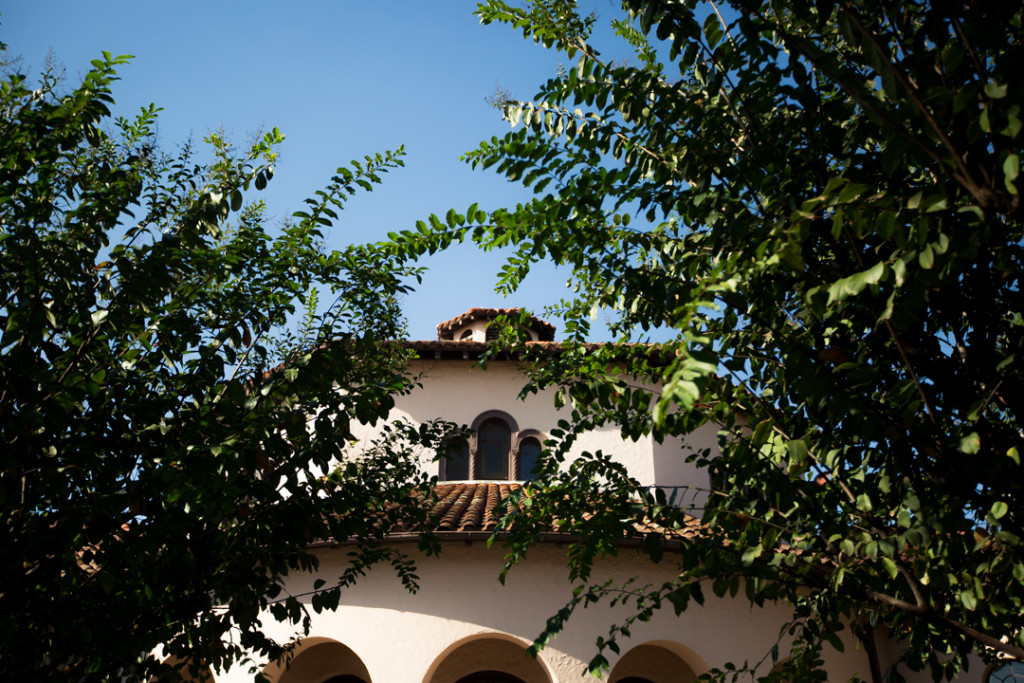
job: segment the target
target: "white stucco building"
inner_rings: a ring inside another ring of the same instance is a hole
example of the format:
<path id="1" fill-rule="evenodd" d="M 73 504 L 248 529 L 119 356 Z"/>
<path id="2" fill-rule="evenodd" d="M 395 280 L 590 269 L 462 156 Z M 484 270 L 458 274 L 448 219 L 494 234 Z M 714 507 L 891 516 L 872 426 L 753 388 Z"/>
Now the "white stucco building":
<path id="1" fill-rule="evenodd" d="M 312 615 L 312 631 L 300 644 L 288 669 L 271 663 L 263 671 L 273 683 L 563 683 L 588 681 L 584 666 L 596 652 L 595 640 L 624 612 L 601 605 L 577 612 L 566 629 L 533 660 L 524 651 L 546 622 L 570 597 L 564 546 L 553 540 L 533 549 L 502 586 L 497 579 L 504 560 L 499 543 L 488 549 L 486 540 L 493 525 L 488 512 L 500 495 L 526 478 L 544 439 L 560 417 L 549 394 L 517 399 L 524 378 L 514 360 L 491 360 L 484 370 L 474 361 L 486 347 L 489 326 L 500 310 L 475 309 L 438 326 L 439 339 L 409 343 L 418 356 L 409 369 L 421 377 L 422 387 L 398 400 L 394 415 L 417 422 L 440 417 L 477 429 L 468 452 L 445 463 L 423 460 L 440 478 L 437 522 L 443 549 L 439 557 L 419 557 L 420 592 L 409 595 L 387 567 L 373 571 L 353 588 L 343 591 L 339 610 Z M 763 662 L 762 675 L 771 667 L 769 653 L 790 613 L 785 607 L 752 608 L 745 598 L 719 599 L 709 596 L 704 606 L 693 606 L 677 618 L 670 608 L 659 609 L 648 623 L 637 623 L 605 678 L 613 683 L 682 683 L 726 662 Z M 716 434 L 711 428 L 686 440 L 624 442 L 613 428 L 588 434 L 575 445 L 581 450 L 613 452 L 643 485 L 707 487 L 706 473 L 685 462 L 687 449 L 714 447 Z M 619 556 L 599 563 L 593 579 L 639 577 L 639 585 L 660 584 L 673 578 L 676 569 L 670 552 L 657 565 L 638 550 L 625 546 Z M 868 656 L 852 644 L 842 653 L 828 650 L 825 661 L 833 681 L 870 677 Z M 345 566 L 346 547 L 322 543 L 318 548 L 322 575 L 329 581 Z M 531 318 L 529 333 L 537 344 L 554 344 L 552 326 Z M 312 591 L 315 575 L 294 576 L 288 592 L 299 594 Z M 221 682 L 251 680 L 251 674 L 241 667 L 214 677 Z M 878 644 L 883 667 L 894 658 L 896 649 L 883 642 Z M 288 626 L 269 627 L 281 641 L 293 637 Z M 979 669 L 970 680 L 983 679 Z"/>

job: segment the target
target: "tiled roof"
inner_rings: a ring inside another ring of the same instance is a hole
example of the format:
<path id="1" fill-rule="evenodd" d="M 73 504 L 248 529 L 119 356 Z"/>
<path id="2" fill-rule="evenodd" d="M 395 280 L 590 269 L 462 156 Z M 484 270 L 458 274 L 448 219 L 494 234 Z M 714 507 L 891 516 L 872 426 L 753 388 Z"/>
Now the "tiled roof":
<path id="1" fill-rule="evenodd" d="M 431 358 L 448 360 L 459 359 L 477 359 L 490 349 L 490 344 L 486 342 L 466 341 L 455 341 L 450 340 L 422 340 L 402 342 L 406 348 L 416 351 L 419 358 Z M 558 353 L 573 347 L 565 345 L 561 342 L 549 341 L 530 341 L 525 343 L 525 349 L 530 350 L 536 350 L 546 353 Z M 590 350 L 599 348 L 603 344 L 593 343 L 582 344 L 585 349 Z"/>
<path id="2" fill-rule="evenodd" d="M 430 511 L 434 521 L 434 530 L 440 532 L 493 532 L 498 522 L 493 513 L 494 509 L 511 493 L 522 488 L 522 484 L 515 482 L 441 482 L 434 489 L 437 500 Z M 667 540 L 692 540 L 703 535 L 701 521 L 687 514 L 685 523 L 680 529 L 672 529 L 647 521 L 634 524 L 636 535 L 659 534 Z"/>
<path id="3" fill-rule="evenodd" d="M 512 492 L 521 488 L 521 484 L 513 482 L 463 482 L 459 483 L 441 483 L 434 488 L 438 501 L 431 510 L 432 517 L 437 520 L 436 531 L 491 531 L 498 525 L 493 512 L 501 500 L 505 498 Z"/>
<path id="4" fill-rule="evenodd" d="M 519 308 L 471 308 L 466 312 L 454 318 L 437 325 L 438 340 L 452 340 L 454 331 L 478 320 L 492 320 L 502 315 L 509 316 L 517 315 L 523 310 Z M 527 317 L 528 327 L 536 332 L 540 341 L 553 341 L 555 332 L 555 326 L 534 316 Z"/>

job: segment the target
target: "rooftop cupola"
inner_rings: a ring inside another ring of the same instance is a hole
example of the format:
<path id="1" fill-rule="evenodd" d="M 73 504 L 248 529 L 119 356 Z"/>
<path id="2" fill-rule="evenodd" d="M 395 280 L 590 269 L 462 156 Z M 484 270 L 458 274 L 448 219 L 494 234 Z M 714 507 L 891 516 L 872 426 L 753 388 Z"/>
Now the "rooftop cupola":
<path id="1" fill-rule="evenodd" d="M 499 326 L 494 324 L 495 319 L 501 316 L 511 317 L 520 314 L 523 309 L 517 308 L 472 308 L 466 312 L 437 326 L 438 340 L 445 340 L 485 342 L 496 339 L 500 331 Z M 527 316 L 525 328 L 532 341 L 554 341 L 555 327 L 549 323 L 533 316 Z"/>

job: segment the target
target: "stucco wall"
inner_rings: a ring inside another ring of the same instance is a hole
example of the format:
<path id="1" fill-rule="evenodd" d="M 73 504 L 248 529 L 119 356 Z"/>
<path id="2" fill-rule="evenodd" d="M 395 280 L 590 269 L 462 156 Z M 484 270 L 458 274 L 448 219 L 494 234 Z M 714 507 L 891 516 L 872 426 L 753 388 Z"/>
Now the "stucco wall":
<path id="1" fill-rule="evenodd" d="M 421 590 L 415 595 L 407 593 L 386 567 L 373 570 L 356 587 L 343 593 L 341 607 L 334 613 L 313 614 L 312 642 L 321 648 L 325 638 L 336 641 L 358 658 L 373 683 L 452 683 L 442 676 L 452 656 L 477 657 L 473 666 L 487 666 L 487 640 L 526 645 L 542 628 L 546 620 L 569 599 L 571 588 L 566 579 L 565 548 L 549 543 L 531 550 L 526 562 L 512 570 L 504 587 L 496 580 L 504 559 L 501 550 L 481 543 L 448 542 L 439 557 L 418 559 Z M 623 658 L 634 659 L 633 669 L 615 668 L 616 679 L 628 674 L 656 676 L 659 669 L 651 653 L 661 647 L 671 654 L 664 661 L 683 661 L 676 678 L 666 680 L 685 683 L 690 669 L 696 674 L 729 662 L 760 661 L 768 655 L 789 612 L 780 605 L 753 609 L 745 599 L 719 599 L 709 594 L 706 606 L 692 606 L 678 618 L 668 606 L 656 612 L 651 622 L 634 624 L 631 639 L 621 642 Z M 593 681 L 584 671 L 585 663 L 596 653 L 595 638 L 606 634 L 608 625 L 626 615 L 626 609 L 593 605 L 573 616 L 566 630 L 542 651 L 538 664 L 552 683 Z M 599 563 L 594 579 L 612 578 L 618 585 L 639 574 L 643 583 L 659 584 L 676 574 L 672 554 L 656 565 L 633 549 L 624 549 L 619 557 Z M 842 654 L 828 648 L 825 658 L 833 681 L 847 680 L 855 674 L 868 675 L 866 654 L 850 644 Z M 344 565 L 345 547 L 321 549 L 322 577 L 335 576 Z M 301 594 L 312 589 L 313 576 L 294 577 L 288 591 Z M 217 676 L 223 682 L 252 680 L 243 670 Z M 318 683 L 330 676 L 349 671 L 319 667 L 319 679 L 308 678 L 310 683 Z M 291 635 L 288 630 L 277 626 L 277 635 L 284 640 Z M 484 643 L 475 650 L 459 647 L 476 642 Z M 607 651 L 613 669 L 620 658 Z M 494 657 L 508 657 L 493 647 Z M 347 661 L 339 655 L 338 667 Z"/>
<path id="2" fill-rule="evenodd" d="M 547 436 L 558 421 L 569 417 L 569 409 L 555 409 L 552 391 L 529 395 L 521 401 L 517 396 L 525 381 L 517 364 L 510 361 L 491 361 L 485 370 L 472 361 L 427 360 L 414 362 L 409 370 L 423 384 L 409 395 L 397 397 L 392 417 L 418 422 L 441 418 L 469 426 L 478 415 L 490 410 L 499 410 L 513 416 L 520 430 L 536 429 Z M 689 486 L 706 489 L 708 485 L 707 474 L 685 459 L 695 449 L 716 448 L 716 427 L 708 425 L 683 440 L 670 438 L 659 444 L 649 436 L 635 441 L 623 441 L 617 428 L 606 427 L 584 435 L 573 446 L 572 454 L 602 450 L 615 456 L 642 485 L 656 485 L 670 487 Z M 354 431 L 367 442 L 377 430 L 362 425 Z M 436 474 L 438 465 L 426 455 L 421 463 L 425 471 Z"/>
<path id="3" fill-rule="evenodd" d="M 273 683 L 322 683 L 332 676 L 354 673 L 370 683 L 453 683 L 466 673 L 489 667 L 511 672 L 529 683 L 562 683 L 594 680 L 585 674 L 585 664 L 597 652 L 595 641 L 629 611 L 598 604 L 578 611 L 565 630 L 543 650 L 537 661 L 527 660 L 521 651 L 541 630 L 546 620 L 569 600 L 572 588 L 567 579 L 566 547 L 547 542 L 531 550 L 522 565 L 513 568 L 504 587 L 498 580 L 504 553 L 479 541 L 448 540 L 439 557 L 419 557 L 411 543 L 406 547 L 417 558 L 421 589 L 410 595 L 387 567 L 377 568 L 344 594 L 337 612 L 312 613 L 312 631 L 300 648 L 291 672 L 272 666 L 265 670 Z M 744 598 L 717 599 L 708 592 L 705 606 L 693 605 L 678 618 L 667 604 L 649 622 L 634 623 L 630 640 L 621 642 L 621 658 L 608 651 L 613 682 L 628 675 L 645 676 L 656 683 L 682 682 L 728 662 L 765 662 L 763 672 L 770 668 L 769 653 L 790 613 L 783 605 L 752 608 Z M 468 425 L 484 411 L 500 410 L 514 417 L 520 429 L 537 429 L 546 436 L 564 414 L 554 408 L 551 392 L 516 398 L 524 380 L 514 362 L 491 362 L 485 371 L 471 361 L 417 361 L 411 368 L 424 386 L 398 399 L 393 416 L 418 422 L 438 417 Z M 707 476 L 685 457 L 696 449 L 716 449 L 716 428 L 708 426 L 683 439 L 623 441 L 615 428 L 601 429 L 578 440 L 573 452 L 603 450 L 614 454 L 643 485 L 707 487 Z M 622 548 L 620 556 L 600 562 L 592 579 L 612 578 L 615 586 L 639 576 L 633 586 L 658 585 L 676 576 L 675 557 L 670 553 L 657 565 L 634 549 Z M 827 650 L 826 661 L 831 680 L 847 680 L 855 674 L 868 676 L 866 654 L 849 642 L 844 653 Z M 346 547 L 320 548 L 321 576 L 329 582 L 346 566 Z M 312 591 L 314 575 L 292 576 L 287 591 L 296 596 Z M 215 677 L 223 683 L 251 681 L 253 677 L 242 667 Z M 283 642 L 298 634 L 267 616 L 264 623 Z M 880 643 L 883 659 L 892 660 L 898 650 L 894 643 Z M 377 429 L 361 425 L 357 431 L 363 439 L 371 438 Z M 437 464 L 426 457 L 421 464 L 426 472 L 437 473 Z M 702 506 L 703 496 L 687 500 Z M 907 680 L 928 681 L 925 675 Z"/>

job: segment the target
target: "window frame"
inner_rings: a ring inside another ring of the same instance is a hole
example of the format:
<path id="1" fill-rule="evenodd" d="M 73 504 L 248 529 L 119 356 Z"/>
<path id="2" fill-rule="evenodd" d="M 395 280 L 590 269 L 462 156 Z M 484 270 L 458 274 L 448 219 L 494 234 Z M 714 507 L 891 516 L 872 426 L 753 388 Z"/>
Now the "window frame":
<path id="1" fill-rule="evenodd" d="M 542 453 L 546 436 L 539 430 L 531 428 L 521 429 L 513 416 L 504 411 L 493 409 L 481 413 L 472 421 L 470 434 L 466 441 L 466 447 L 468 451 L 468 471 L 469 479 L 465 480 L 449 478 L 447 472 L 448 458 L 442 458 L 439 470 L 439 481 L 526 481 L 524 473 L 520 471 L 520 448 L 525 440 L 534 439 L 540 444 Z M 479 453 L 480 449 L 479 430 L 487 421 L 497 420 L 505 423 L 510 433 L 510 441 L 505 468 L 505 476 L 501 479 L 481 479 L 482 462 Z"/>
<path id="2" fill-rule="evenodd" d="M 538 430 L 530 428 L 518 432 L 514 437 L 512 453 L 510 457 L 513 461 L 512 467 L 513 472 L 517 475 L 515 481 L 526 481 L 531 480 L 526 476 L 530 472 L 522 472 L 522 463 L 520 457 L 520 451 L 524 441 L 531 439 L 535 440 L 539 444 L 540 450 L 537 457 L 540 458 L 544 451 L 544 447 L 545 435 Z"/>
<path id="3" fill-rule="evenodd" d="M 1019 675 L 1024 675 L 1024 663 L 1014 660 L 1005 660 L 988 665 L 985 670 L 983 678 L 984 683 L 996 683 L 994 676 L 999 674 L 1005 667 L 1012 670 L 1008 672 L 1009 678 L 1004 675 L 1000 677 L 999 681 L 1012 681 L 1017 680 Z M 1013 671 L 1014 668 L 1018 668 L 1022 671 Z"/>

